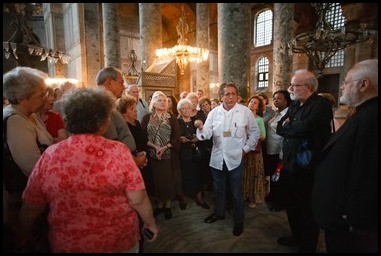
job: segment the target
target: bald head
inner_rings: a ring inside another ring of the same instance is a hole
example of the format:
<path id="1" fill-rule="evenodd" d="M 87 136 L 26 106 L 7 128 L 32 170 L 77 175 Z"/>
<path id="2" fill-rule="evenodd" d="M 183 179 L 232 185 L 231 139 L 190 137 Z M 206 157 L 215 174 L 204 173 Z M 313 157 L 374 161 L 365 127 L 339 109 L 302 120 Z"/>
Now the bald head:
<path id="1" fill-rule="evenodd" d="M 133 84 L 130 84 L 132 85 L 129 85 L 126 87 L 126 91 L 129 95 L 133 96 L 137 99 L 139 99 L 139 89 L 137 85 Z"/>

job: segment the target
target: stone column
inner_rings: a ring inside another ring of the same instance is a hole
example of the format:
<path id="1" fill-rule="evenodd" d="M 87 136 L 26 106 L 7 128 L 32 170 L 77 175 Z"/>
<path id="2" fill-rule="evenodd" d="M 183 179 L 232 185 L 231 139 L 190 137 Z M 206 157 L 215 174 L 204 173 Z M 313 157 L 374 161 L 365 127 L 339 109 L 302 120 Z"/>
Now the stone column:
<path id="1" fill-rule="evenodd" d="M 141 56 L 143 63 L 142 63 L 144 70 L 153 64 L 156 58 L 155 53 L 156 49 L 162 48 L 162 23 L 161 18 L 160 3 L 139 3 L 139 15 L 140 39 L 140 46 Z"/>
<path id="2" fill-rule="evenodd" d="M 121 68 L 120 61 L 120 45 L 119 26 L 117 10 L 117 3 L 102 3 L 103 24 L 104 46 L 105 62 L 105 66 L 111 66 L 116 67 L 120 69 Z"/>
<path id="3" fill-rule="evenodd" d="M 209 12 L 208 3 L 197 3 L 197 21 L 196 19 L 197 31 L 196 37 L 197 43 L 197 47 L 209 49 Z M 197 64 L 197 89 L 200 89 L 204 91 L 204 95 L 209 97 L 210 92 L 209 83 L 209 57 L 208 60 L 202 62 Z"/>
<path id="4" fill-rule="evenodd" d="M 236 83 L 240 94 L 243 99 L 247 98 L 250 74 L 250 40 L 251 42 L 250 23 L 251 16 L 250 14 L 251 4 L 241 3 L 217 3 L 218 13 L 218 63 L 219 83 L 232 82 Z"/>
<path id="5" fill-rule="evenodd" d="M 269 86 L 270 92 L 274 92 L 281 89 L 287 89 L 290 80 L 292 69 L 292 58 L 290 53 L 289 55 L 289 51 L 287 43 L 292 41 L 293 33 L 294 5 L 293 3 L 274 3 L 274 25 L 273 58 L 273 87 Z"/>
<path id="6" fill-rule="evenodd" d="M 44 3 L 43 5 L 45 26 L 47 38 L 47 48 L 61 51 L 65 52 L 66 50 L 65 44 L 65 40 L 59 40 L 59 38 L 64 38 L 65 36 L 63 26 L 64 22 L 63 7 L 61 3 Z M 67 71 L 66 66 L 64 69 L 61 62 L 54 63 L 54 62 L 47 61 L 48 65 L 48 70 L 49 76 L 53 77 L 58 76 L 62 76 L 67 77 Z"/>

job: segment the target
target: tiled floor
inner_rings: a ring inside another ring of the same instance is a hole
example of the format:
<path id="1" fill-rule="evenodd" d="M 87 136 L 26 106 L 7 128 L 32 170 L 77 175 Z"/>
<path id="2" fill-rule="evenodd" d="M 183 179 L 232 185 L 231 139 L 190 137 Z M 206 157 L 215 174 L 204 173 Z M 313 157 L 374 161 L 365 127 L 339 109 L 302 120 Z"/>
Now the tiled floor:
<path id="1" fill-rule="evenodd" d="M 253 209 L 246 207 L 245 212 L 245 222 L 243 234 L 237 237 L 232 234 L 233 224 L 234 226 L 230 210 L 226 214 L 226 218 L 210 224 L 203 223 L 203 219 L 213 212 L 212 200 L 207 200 L 208 204 L 212 206 L 209 210 L 203 209 L 193 201 L 189 199 L 187 210 L 180 210 L 177 200 L 173 202 L 172 207 L 173 218 L 170 220 L 165 220 L 162 214 L 157 217 L 157 223 L 159 227 L 159 237 L 153 242 L 145 242 L 144 249 L 144 253 L 250 253 L 289 253 L 296 252 L 298 248 L 294 247 L 285 247 L 277 244 L 277 239 L 282 236 L 289 234 L 289 227 L 285 211 L 275 212 L 271 212 L 266 204 L 259 205 Z M 325 252 L 322 236 L 320 238 L 317 252 Z"/>

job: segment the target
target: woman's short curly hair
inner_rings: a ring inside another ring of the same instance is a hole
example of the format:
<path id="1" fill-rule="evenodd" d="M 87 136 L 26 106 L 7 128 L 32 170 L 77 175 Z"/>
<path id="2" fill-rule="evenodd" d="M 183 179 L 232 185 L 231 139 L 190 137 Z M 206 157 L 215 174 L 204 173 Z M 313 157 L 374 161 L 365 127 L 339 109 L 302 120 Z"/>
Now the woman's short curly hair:
<path id="1" fill-rule="evenodd" d="M 31 97 L 36 91 L 37 89 L 43 87 L 41 86 L 46 86 L 45 79 L 48 78 L 48 75 L 40 70 L 28 67 L 19 66 L 9 71 L 3 75 L 3 95 L 8 99 L 11 104 L 18 104 L 18 99 L 27 98 Z"/>
<path id="2" fill-rule="evenodd" d="M 105 90 L 98 88 L 94 89 L 90 88 L 76 88 L 64 95 L 64 119 L 68 132 L 75 134 L 95 134 L 107 120 L 114 106 L 114 101 L 112 95 Z"/>
<path id="3" fill-rule="evenodd" d="M 116 107 L 118 111 L 122 114 L 126 113 L 128 108 L 137 104 L 137 101 L 135 97 L 128 94 L 125 94 L 116 101 Z"/>

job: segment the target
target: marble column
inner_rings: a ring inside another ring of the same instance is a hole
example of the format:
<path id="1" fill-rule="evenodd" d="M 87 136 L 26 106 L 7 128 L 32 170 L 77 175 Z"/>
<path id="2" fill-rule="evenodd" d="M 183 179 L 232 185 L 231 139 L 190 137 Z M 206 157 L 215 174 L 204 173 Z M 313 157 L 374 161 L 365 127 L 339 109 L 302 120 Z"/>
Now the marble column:
<path id="1" fill-rule="evenodd" d="M 197 31 L 196 37 L 197 43 L 197 47 L 209 49 L 209 12 L 208 3 L 197 3 L 197 21 L 196 19 Z M 197 89 L 203 90 L 205 96 L 210 96 L 209 79 L 209 57 L 208 60 L 202 62 L 197 64 Z"/>
<path id="2" fill-rule="evenodd" d="M 120 45 L 119 26 L 117 8 L 118 3 L 102 3 L 103 24 L 104 46 L 105 62 L 105 66 L 111 66 L 121 68 L 120 53 Z"/>
<path id="3" fill-rule="evenodd" d="M 61 3 L 44 3 L 43 5 L 44 14 L 43 12 L 44 17 L 45 27 L 47 38 L 47 48 L 61 51 L 65 52 L 66 50 L 65 44 L 65 40 L 59 40 L 59 38 L 64 38 L 65 36 L 63 26 L 64 22 L 63 7 Z M 67 77 L 67 69 L 63 67 L 62 63 L 60 62 L 55 63 L 47 60 L 48 66 L 48 70 L 49 76 L 53 77 L 60 76 Z"/>
<path id="4" fill-rule="evenodd" d="M 287 43 L 292 41 L 293 35 L 294 3 L 274 3 L 274 21 L 273 62 L 273 86 L 269 88 L 271 92 L 274 92 L 281 89 L 287 89 L 289 83 L 292 70 L 292 57 L 289 53 Z"/>
<path id="5" fill-rule="evenodd" d="M 162 48 L 162 23 L 161 18 L 160 3 L 139 3 L 139 15 L 140 39 L 140 54 L 143 61 L 143 66 L 144 70 L 153 64 L 156 58 L 155 53 L 156 49 Z"/>
<path id="6" fill-rule="evenodd" d="M 232 82 L 236 83 L 240 94 L 243 99 L 247 98 L 250 74 L 250 43 L 251 39 L 250 24 L 251 15 L 250 14 L 251 4 L 241 3 L 217 3 L 218 13 L 218 63 L 219 83 Z"/>

